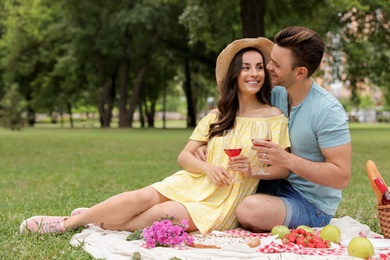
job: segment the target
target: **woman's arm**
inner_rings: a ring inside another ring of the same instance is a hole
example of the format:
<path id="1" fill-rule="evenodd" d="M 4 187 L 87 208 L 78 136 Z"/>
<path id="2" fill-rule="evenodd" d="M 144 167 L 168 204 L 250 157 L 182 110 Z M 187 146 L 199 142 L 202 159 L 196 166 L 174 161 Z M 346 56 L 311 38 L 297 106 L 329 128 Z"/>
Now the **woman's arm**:
<path id="1" fill-rule="evenodd" d="M 226 169 L 220 166 L 213 165 L 209 163 L 205 160 L 198 159 L 194 154 L 196 149 L 202 146 L 205 146 L 206 143 L 192 140 L 190 140 L 179 155 L 177 160 L 179 165 L 185 170 L 196 173 L 205 173 L 211 181 L 217 185 L 221 186 L 230 185 L 234 178 L 234 177 L 230 175 Z"/>

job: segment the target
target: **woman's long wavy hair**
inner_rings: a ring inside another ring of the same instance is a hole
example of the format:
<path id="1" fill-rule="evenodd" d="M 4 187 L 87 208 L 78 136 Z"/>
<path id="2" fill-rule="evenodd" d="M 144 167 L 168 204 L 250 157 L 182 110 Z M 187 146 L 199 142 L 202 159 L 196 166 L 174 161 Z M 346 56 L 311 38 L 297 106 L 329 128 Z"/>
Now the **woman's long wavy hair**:
<path id="1" fill-rule="evenodd" d="M 224 80 L 225 84 L 220 87 L 220 98 L 217 106 L 219 113 L 217 122 L 210 124 L 208 141 L 215 136 L 222 136 L 224 130 L 230 129 L 234 128 L 237 112 L 239 111 L 238 88 L 238 84 L 237 79 L 242 69 L 242 57 L 245 52 L 254 50 L 262 55 L 264 63 L 265 76 L 264 83 L 260 91 L 255 94 L 260 102 L 266 104 L 270 104 L 270 100 L 272 88 L 272 83 L 270 75 L 268 71 L 265 67 L 268 61 L 266 61 L 264 56 L 257 48 L 249 47 L 241 50 L 237 53 L 230 64 L 227 76 L 227 80 Z"/>

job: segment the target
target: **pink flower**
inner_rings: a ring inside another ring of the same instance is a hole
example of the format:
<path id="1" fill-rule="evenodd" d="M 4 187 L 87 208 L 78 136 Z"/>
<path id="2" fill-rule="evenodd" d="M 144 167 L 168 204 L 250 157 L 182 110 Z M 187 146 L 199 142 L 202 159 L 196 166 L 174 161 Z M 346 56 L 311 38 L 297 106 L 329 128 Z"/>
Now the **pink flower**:
<path id="1" fill-rule="evenodd" d="M 179 244 L 186 242 L 189 244 L 193 244 L 193 238 L 185 231 L 188 227 L 188 220 L 182 220 L 179 224 L 178 219 L 175 219 L 173 215 L 172 217 L 166 216 L 153 223 L 150 227 L 143 229 L 142 234 L 145 240 L 147 245 L 152 248 L 158 246 L 162 246 L 167 247 Z"/>

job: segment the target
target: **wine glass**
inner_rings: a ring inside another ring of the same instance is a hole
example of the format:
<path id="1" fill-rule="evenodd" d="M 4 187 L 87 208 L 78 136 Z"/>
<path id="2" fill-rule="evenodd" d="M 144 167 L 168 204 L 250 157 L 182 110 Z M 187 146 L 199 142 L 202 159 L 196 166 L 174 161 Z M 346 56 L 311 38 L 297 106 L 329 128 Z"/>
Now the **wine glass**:
<path id="1" fill-rule="evenodd" d="M 224 130 L 223 135 L 223 144 L 224 152 L 230 157 L 238 156 L 241 152 L 242 151 L 242 147 L 239 141 L 238 131 L 237 131 L 233 129 L 228 129 L 230 130 Z"/>
<path id="2" fill-rule="evenodd" d="M 270 142 L 271 140 L 271 131 L 270 126 L 268 121 L 263 120 L 261 121 L 253 121 L 251 125 L 251 139 L 254 146 L 262 146 L 257 144 L 253 143 L 256 140 L 261 140 Z M 269 175 L 269 173 L 266 173 L 263 168 L 263 163 L 260 163 L 260 170 L 256 173 L 254 174 L 258 175 L 262 174 Z"/>
<path id="3" fill-rule="evenodd" d="M 240 140 L 239 133 L 237 130 L 233 129 L 227 129 L 229 130 L 224 130 L 223 135 L 223 148 L 225 153 L 230 157 L 238 156 L 241 152 L 242 150 L 242 146 Z M 239 179 L 235 178 L 234 177 L 234 182 L 240 181 Z"/>

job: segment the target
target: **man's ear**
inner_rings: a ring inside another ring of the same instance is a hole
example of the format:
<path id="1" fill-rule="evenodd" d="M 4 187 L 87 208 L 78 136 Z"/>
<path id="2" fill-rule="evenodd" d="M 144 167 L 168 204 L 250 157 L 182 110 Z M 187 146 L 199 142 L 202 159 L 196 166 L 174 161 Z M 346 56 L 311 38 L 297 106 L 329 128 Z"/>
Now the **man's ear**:
<path id="1" fill-rule="evenodd" d="M 306 67 L 299 67 L 297 68 L 297 72 L 296 74 L 298 79 L 301 79 L 306 78 L 306 77 L 308 73 L 308 71 Z"/>

